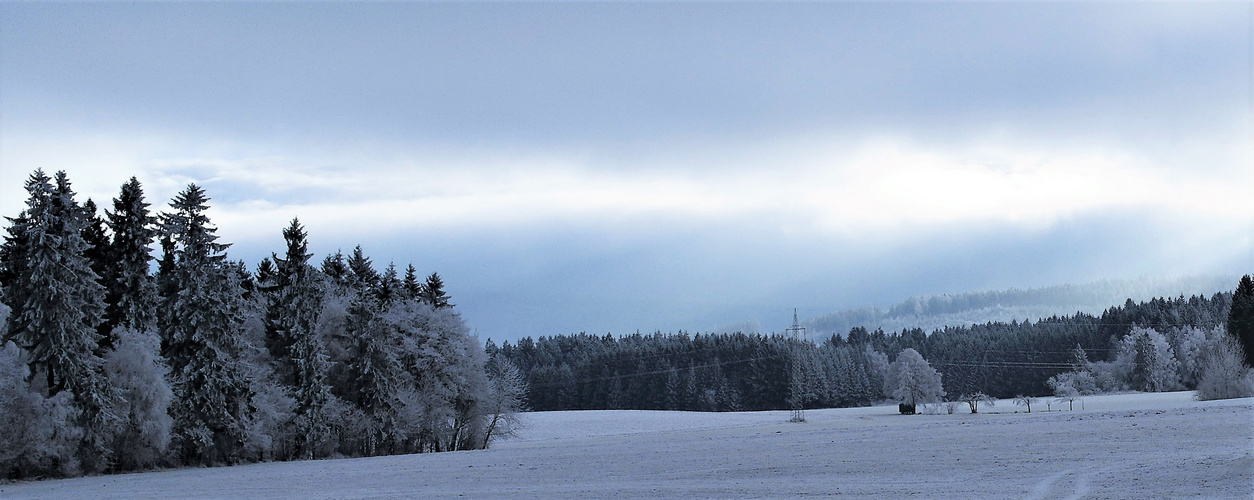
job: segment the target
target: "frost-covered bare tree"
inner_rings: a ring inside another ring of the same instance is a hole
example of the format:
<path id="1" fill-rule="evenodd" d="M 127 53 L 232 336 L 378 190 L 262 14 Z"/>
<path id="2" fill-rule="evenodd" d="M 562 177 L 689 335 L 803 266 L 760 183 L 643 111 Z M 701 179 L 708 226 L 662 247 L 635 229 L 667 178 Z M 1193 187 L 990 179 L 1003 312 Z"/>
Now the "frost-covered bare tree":
<path id="1" fill-rule="evenodd" d="M 1097 394 L 1096 383 L 1090 373 L 1085 371 L 1062 373 L 1048 379 L 1047 383 L 1051 388 L 1059 401 L 1068 403 L 1069 409 L 1073 409 L 1074 402 L 1078 400 L 1084 395 Z"/>
<path id="2" fill-rule="evenodd" d="M 918 352 L 911 348 L 906 348 L 899 353 L 894 361 L 889 366 L 885 383 L 885 392 L 900 403 L 914 406 L 924 403 L 931 403 L 940 401 L 945 395 L 942 385 L 941 376 Z"/>
<path id="3" fill-rule="evenodd" d="M 1020 394 L 1014 397 L 1013 401 L 1016 406 L 1025 406 L 1028 413 L 1031 413 L 1031 405 L 1039 401 L 1037 397 L 1025 395 Z"/>
<path id="4" fill-rule="evenodd" d="M 0 421 L 0 473 L 7 477 L 26 477 L 42 475 L 73 475 L 79 473 L 79 464 L 76 452 L 83 433 L 76 422 L 80 413 L 68 392 L 62 392 L 51 397 L 45 397 L 27 382 L 30 372 L 21 349 L 11 341 L 0 346 L 0 415 L 5 415 Z"/>
<path id="5" fill-rule="evenodd" d="M 526 383 L 517 367 L 504 356 L 496 355 L 489 358 L 485 368 L 489 386 L 485 401 L 482 406 L 487 419 L 484 434 L 483 448 L 487 448 L 493 439 L 497 438 L 513 436 L 519 425 L 519 413 L 526 411 Z M 490 340 L 488 346 L 492 345 Z"/>
<path id="6" fill-rule="evenodd" d="M 104 369 L 112 385 L 116 387 L 122 397 L 117 409 L 123 424 L 113 443 L 116 457 L 115 467 L 123 471 L 156 466 L 164 462 L 171 437 L 172 420 L 168 413 L 173 394 L 167 381 L 168 369 L 160 355 L 159 341 L 154 332 L 117 327 L 112 336 L 116 341 L 115 348 L 106 355 Z"/>
<path id="7" fill-rule="evenodd" d="M 1244 351 L 1237 340 L 1227 334 L 1217 337 L 1201 362 L 1201 374 L 1197 388 L 1196 397 L 1200 400 L 1239 398 L 1254 396 L 1254 371 L 1244 362 Z"/>
<path id="8" fill-rule="evenodd" d="M 994 398 L 981 392 L 962 394 L 957 400 L 967 403 L 972 414 L 978 413 L 978 407 L 981 403 L 987 406 L 995 406 L 996 398 Z"/>

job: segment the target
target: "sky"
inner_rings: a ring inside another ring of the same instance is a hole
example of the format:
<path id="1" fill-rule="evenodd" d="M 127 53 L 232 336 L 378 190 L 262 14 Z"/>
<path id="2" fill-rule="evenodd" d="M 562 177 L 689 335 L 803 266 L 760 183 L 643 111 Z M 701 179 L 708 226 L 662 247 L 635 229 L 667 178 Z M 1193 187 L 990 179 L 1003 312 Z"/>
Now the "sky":
<path id="1" fill-rule="evenodd" d="M 203 186 L 211 198 L 209 214 L 234 258 L 252 264 L 283 248 L 281 230 L 295 216 L 307 227 L 315 258 L 360 245 L 380 268 L 391 262 L 441 274 L 456 305 L 478 336 L 502 341 L 538 335 L 714 330 L 744 324 L 782 332 L 796 307 L 803 318 L 920 295 L 1132 278 L 1254 271 L 1254 3 L 721 2 L 15 3 L 0 3 L 0 214 L 13 217 L 23 209 L 23 180 L 35 169 L 66 170 L 80 196 L 106 206 L 129 177 L 136 176 L 159 209 L 190 182 Z"/>

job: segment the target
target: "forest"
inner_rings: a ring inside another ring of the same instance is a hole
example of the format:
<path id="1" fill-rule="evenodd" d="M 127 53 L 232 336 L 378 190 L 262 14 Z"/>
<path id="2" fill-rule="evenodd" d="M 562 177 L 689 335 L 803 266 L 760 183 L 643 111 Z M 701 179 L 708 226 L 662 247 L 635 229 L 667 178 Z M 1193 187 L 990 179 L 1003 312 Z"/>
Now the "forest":
<path id="1" fill-rule="evenodd" d="M 26 182 L 26 208 L 9 222 L 0 254 L 0 322 L 5 326 L 0 362 L 0 477 L 21 478 L 76 475 L 190 465 L 224 465 L 258 461 L 349 457 L 486 448 L 495 437 L 508 434 L 524 393 L 517 370 L 489 359 L 454 307 L 437 273 L 420 278 L 414 266 L 377 269 L 359 246 L 347 255 L 338 251 L 315 266 L 303 226 L 295 218 L 282 232 L 286 246 L 250 271 L 243 262 L 230 260 L 210 218 L 207 193 L 193 183 L 177 195 L 162 213 L 151 212 L 140 182 L 132 177 L 102 216 L 91 199 L 79 204 L 65 171 L 50 177 L 37 169 Z M 152 255 L 154 242 L 161 250 L 159 258 Z"/>
<path id="2" fill-rule="evenodd" d="M 536 410 L 595 409 L 658 409 L 712 411 L 791 409 L 863 406 L 893 399 L 892 363 L 907 349 L 921 355 L 944 383 L 937 401 L 971 401 L 975 398 L 1010 398 L 1126 391 L 1165 391 L 1219 387 L 1218 393 L 1254 395 L 1254 382 L 1241 349 L 1248 349 L 1253 328 L 1248 319 L 1254 315 L 1254 286 L 1246 275 L 1236 291 L 1211 295 L 1157 299 L 1111 307 L 1098 316 L 1081 313 L 1029 322 L 994 323 L 938 329 L 929 333 L 915 327 L 891 333 L 856 327 L 843 336 L 833 335 L 816 344 L 793 336 L 734 333 L 726 334 L 637 334 L 617 337 L 582 334 L 523 339 L 498 346 L 489 339 L 486 350 L 509 360 L 520 369 L 530 388 L 529 405 Z M 1204 380 L 1210 365 L 1214 381 Z"/>

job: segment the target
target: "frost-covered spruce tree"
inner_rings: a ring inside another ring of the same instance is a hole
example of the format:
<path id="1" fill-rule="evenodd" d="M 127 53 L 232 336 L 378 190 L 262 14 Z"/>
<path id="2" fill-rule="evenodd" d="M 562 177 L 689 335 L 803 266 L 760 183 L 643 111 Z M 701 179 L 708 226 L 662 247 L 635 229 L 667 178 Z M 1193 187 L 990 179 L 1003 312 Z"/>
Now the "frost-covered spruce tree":
<path id="1" fill-rule="evenodd" d="M 113 266 L 112 257 L 109 251 L 110 243 L 108 235 L 105 229 L 105 221 L 100 216 L 93 200 L 89 199 L 82 204 L 83 227 L 79 231 L 86 245 L 84 255 L 102 287 L 106 288 L 106 295 L 101 299 L 106 299 L 106 312 L 107 310 L 107 295 L 109 275 Z M 98 354 L 102 354 L 114 344 L 110 336 L 112 328 L 109 324 L 106 315 L 98 325 L 97 330 L 100 336 Z"/>
<path id="2" fill-rule="evenodd" d="M 364 290 L 358 292 L 348 309 L 346 328 L 347 334 L 356 341 L 354 348 L 355 354 L 347 366 L 348 378 L 345 399 L 355 404 L 364 415 L 365 437 L 361 453 L 367 455 L 389 454 L 395 451 L 405 437 L 398 423 L 402 408 L 399 396 L 404 374 L 400 365 L 391 331 L 377 316 L 376 306 Z"/>
<path id="3" fill-rule="evenodd" d="M 941 376 L 918 352 L 911 348 L 906 348 L 898 354 L 896 359 L 889 367 L 885 383 L 885 391 L 900 403 L 916 406 L 921 403 L 938 402 L 946 394 L 942 387 Z"/>
<path id="4" fill-rule="evenodd" d="M 328 438 L 329 430 L 326 408 L 331 396 L 326 384 L 328 365 L 323 343 L 315 332 L 323 306 L 324 291 L 317 272 L 309 263 L 312 254 L 308 253 L 307 234 L 296 218 L 283 232 L 287 248 L 285 256 L 272 255 L 275 266 L 275 286 L 268 300 L 266 329 L 271 352 L 277 364 L 281 380 L 292 389 L 295 399 L 294 419 L 297 452 L 302 458 L 318 458 L 319 451 Z"/>
<path id="5" fill-rule="evenodd" d="M 155 227 L 156 221 L 147 208 L 151 205 L 145 201 L 142 186 L 133 176 L 128 182 L 122 185 L 119 196 L 113 199 L 113 211 L 106 211 L 107 223 L 112 235 L 108 251 L 110 264 L 104 277 L 104 282 L 108 292 L 106 296 L 105 322 L 110 332 L 118 326 L 138 332 L 144 332 L 155 328 L 156 287 L 149 273 L 152 259 L 150 246 L 157 234 Z"/>
<path id="6" fill-rule="evenodd" d="M 160 311 L 159 326 L 165 355 L 170 364 L 175 400 L 171 412 L 174 419 L 174 443 L 183 462 L 208 464 L 233 463 L 239 460 L 251 414 L 253 391 L 240 363 L 238 329 L 241 322 L 242 290 L 234 265 L 225 261 L 226 245 L 217 242 L 216 230 L 205 213 L 208 199 L 201 188 L 192 183 L 169 204 L 174 212 L 162 214 L 162 230 L 169 238 L 173 261 Z"/>
<path id="7" fill-rule="evenodd" d="M 1119 343 L 1117 358 L 1131 359 L 1131 369 L 1128 373 L 1129 383 L 1133 389 L 1149 392 L 1160 392 L 1180 389 L 1179 376 L 1179 363 L 1176 359 L 1172 347 L 1164 335 L 1151 328 L 1134 327 Z"/>
<path id="8" fill-rule="evenodd" d="M 518 414 L 526 410 L 526 396 L 527 384 L 517 367 L 505 356 L 497 354 L 490 356 L 485 367 L 489 387 L 484 405 L 487 418 L 482 447 L 486 449 L 493 438 L 513 436 L 519 425 Z M 490 350 L 495 347 L 489 339 L 488 344 Z"/>
<path id="9" fill-rule="evenodd" d="M 346 289 L 349 285 L 351 273 L 344 256 L 342 252 L 337 250 L 337 252 L 324 258 L 321 267 L 322 272 L 333 285 L 338 289 Z"/>
<path id="10" fill-rule="evenodd" d="M 85 430 L 78 454 L 87 471 L 99 471 L 107 468 L 110 455 L 109 442 L 117 420 L 113 410 L 117 394 L 102 375 L 102 359 L 96 355 L 99 337 L 96 330 L 102 319 L 104 290 L 85 255 L 88 245 L 81 235 L 87 220 L 85 211 L 75 201 L 68 177 L 61 170 L 52 181 L 40 171 L 36 171 L 27 182 L 28 199 L 22 238 L 26 246 L 13 287 L 23 302 L 20 309 L 10 320 L 6 338 L 27 351 L 32 374 L 45 383 L 42 392 L 50 397 L 66 390 L 80 411 L 78 424 Z"/>

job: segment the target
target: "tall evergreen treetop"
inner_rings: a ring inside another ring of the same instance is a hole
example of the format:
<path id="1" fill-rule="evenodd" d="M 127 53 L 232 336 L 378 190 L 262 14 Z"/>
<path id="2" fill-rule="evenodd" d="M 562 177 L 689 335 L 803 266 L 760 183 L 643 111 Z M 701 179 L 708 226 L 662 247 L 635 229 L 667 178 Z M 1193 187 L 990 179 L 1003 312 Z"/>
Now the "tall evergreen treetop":
<path id="1" fill-rule="evenodd" d="M 20 281 L 27 266 L 31 243 L 33 219 L 39 219 L 49 208 L 49 201 L 52 191 L 51 179 L 41 170 L 37 170 L 30 175 L 25 184 L 25 189 L 29 195 L 26 203 L 27 207 L 15 218 L 8 218 L 11 224 L 7 229 L 8 234 L 0 248 L 0 287 L 4 287 L 5 295 L 0 297 L 11 308 L 10 323 L 20 317 L 27 299 L 26 293 L 31 288 Z M 10 325 L 6 331 L 6 337 L 15 327 Z"/>
<path id="2" fill-rule="evenodd" d="M 297 218 L 293 218 L 288 228 L 284 229 L 282 233 L 287 247 L 285 257 L 281 258 L 276 254 L 272 254 L 278 275 L 277 285 L 284 288 L 305 277 L 309 268 L 309 262 L 312 256 L 308 251 L 307 233 Z"/>
<path id="3" fill-rule="evenodd" d="M 420 300 L 434 308 L 438 309 L 452 306 L 449 301 L 450 298 L 443 289 L 443 282 L 436 272 L 428 276 L 420 294 Z"/>
<path id="4" fill-rule="evenodd" d="M 1227 323 L 1227 329 L 1229 334 L 1239 341 L 1243 349 L 1246 364 L 1254 367 L 1254 279 L 1249 275 L 1244 275 L 1240 281 L 1233 295 Z"/>
<path id="5" fill-rule="evenodd" d="M 83 226 L 79 232 L 88 246 L 83 253 L 88 259 L 93 270 L 101 279 L 101 283 L 107 287 L 107 278 L 114 266 L 112 257 L 109 251 L 110 244 L 108 235 L 105 229 L 105 221 L 99 216 L 97 207 L 93 200 L 89 199 L 84 202 L 82 208 Z"/>
<path id="6" fill-rule="evenodd" d="M 363 288 L 373 288 L 377 283 L 380 275 L 373 269 L 371 260 L 365 256 L 360 244 L 354 248 L 352 255 L 348 258 L 347 265 L 353 276 L 353 280 L 356 286 Z"/>
<path id="7" fill-rule="evenodd" d="M 326 256 L 322 263 L 321 270 L 330 280 L 338 286 L 347 286 L 349 279 L 350 271 L 345 261 L 343 253 L 337 250 L 335 254 Z"/>
<path id="8" fill-rule="evenodd" d="M 412 301 L 417 299 L 422 290 L 422 284 L 418 279 L 415 268 L 412 263 L 407 266 L 402 283 L 404 296 L 406 300 Z"/>
<path id="9" fill-rule="evenodd" d="M 390 263 L 381 277 L 379 278 L 375 293 L 376 298 L 381 304 L 385 305 L 393 303 L 402 297 L 403 291 L 403 284 L 398 275 L 395 263 Z"/>
<path id="10" fill-rule="evenodd" d="M 255 277 L 259 287 L 263 290 L 268 290 L 277 286 L 278 278 L 278 270 L 274 264 L 270 257 L 264 257 L 258 264 L 256 268 Z"/>
<path id="11" fill-rule="evenodd" d="M 205 213 L 209 207 L 207 203 L 209 199 L 202 188 L 194 184 L 189 184 L 187 188 L 176 196 L 169 206 L 174 209 L 173 213 L 162 214 L 163 230 L 170 235 L 177 246 L 176 253 L 179 262 L 194 265 L 205 263 L 220 263 L 225 260 L 225 250 L 231 245 L 217 243 L 216 228 L 212 226 L 208 217 Z"/>

